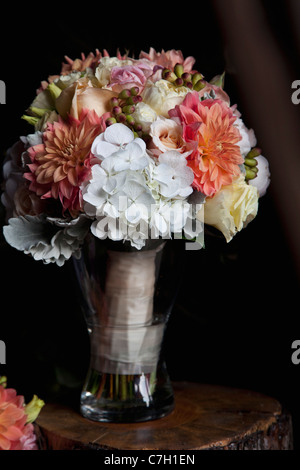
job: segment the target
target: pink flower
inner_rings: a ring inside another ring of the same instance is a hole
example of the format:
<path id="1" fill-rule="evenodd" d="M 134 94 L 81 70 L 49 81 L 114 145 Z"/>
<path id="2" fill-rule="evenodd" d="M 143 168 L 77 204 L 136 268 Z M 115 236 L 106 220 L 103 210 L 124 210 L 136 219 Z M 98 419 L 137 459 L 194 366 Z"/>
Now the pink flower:
<path id="1" fill-rule="evenodd" d="M 80 114 L 79 119 L 71 118 L 67 121 L 63 121 L 60 117 L 59 121 L 49 125 L 43 135 L 43 143 L 29 148 L 28 150 L 32 163 L 28 165 L 30 172 L 23 174 L 31 182 L 29 189 L 34 192 L 43 199 L 48 198 L 60 199 L 64 212 L 68 209 L 71 215 L 76 216 L 81 208 L 81 200 L 80 185 L 89 177 L 91 164 L 91 145 L 97 135 L 104 131 L 104 126 L 103 121 L 95 112 L 84 109 Z"/>
<path id="2" fill-rule="evenodd" d="M 24 396 L 18 396 L 14 389 L 6 389 L 0 384 L 0 450 L 37 450 L 36 437 L 34 433 L 34 428 L 32 424 L 27 422 L 27 417 L 24 406 Z"/>
<path id="3" fill-rule="evenodd" d="M 114 91 L 120 91 L 125 88 L 130 88 L 134 86 L 138 86 L 141 93 L 146 83 L 148 77 L 152 75 L 153 72 L 151 67 L 147 64 L 142 62 L 138 63 L 138 62 L 134 65 L 127 65 L 119 67 L 113 67 L 111 71 L 110 82 L 109 86 L 111 86 Z"/>
<path id="4" fill-rule="evenodd" d="M 183 139 L 185 140 L 187 150 L 192 150 L 192 153 L 187 157 L 188 165 L 194 170 L 194 179 L 193 186 L 207 196 L 212 196 L 220 189 L 222 185 L 227 185 L 232 183 L 234 177 L 240 175 L 240 169 L 239 165 L 243 163 L 243 160 L 238 143 L 242 139 L 239 130 L 234 125 L 236 118 L 232 111 L 224 101 L 208 99 L 200 102 L 198 92 L 190 92 L 186 97 L 181 105 L 177 106 L 169 112 L 170 116 L 179 119 L 183 127 Z"/>
<path id="5" fill-rule="evenodd" d="M 184 68 L 184 72 L 191 72 L 195 62 L 194 58 L 190 56 L 184 59 L 182 52 L 178 50 L 173 49 L 165 52 L 163 49 L 161 52 L 156 52 L 154 48 L 150 48 L 149 52 L 148 54 L 142 51 L 140 54 L 140 59 L 146 59 L 151 61 L 163 68 L 167 68 L 172 70 L 177 63 L 182 64 Z"/>

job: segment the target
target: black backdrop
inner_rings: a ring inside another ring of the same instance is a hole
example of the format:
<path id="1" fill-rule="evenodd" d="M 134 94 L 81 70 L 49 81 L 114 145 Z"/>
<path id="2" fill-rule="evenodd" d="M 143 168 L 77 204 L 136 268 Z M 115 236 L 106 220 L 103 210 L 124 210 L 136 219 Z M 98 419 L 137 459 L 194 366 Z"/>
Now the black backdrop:
<path id="1" fill-rule="evenodd" d="M 228 244 L 220 237 L 206 236 L 206 249 L 199 251 L 187 251 L 184 274 L 174 310 L 169 322 L 166 339 L 166 357 L 171 379 L 227 385 L 255 390 L 276 397 L 292 413 L 295 437 L 295 448 L 300 448 L 299 367 L 291 362 L 291 343 L 299 337 L 299 282 L 291 248 L 276 205 L 279 189 L 271 185 L 267 194 L 261 199 L 257 218 Z M 106 48 L 112 56 L 118 48 L 137 56 L 140 50 L 182 49 L 184 56 L 193 55 L 196 59 L 196 67 L 208 79 L 227 70 L 225 89 L 230 95 L 233 103 L 238 103 L 246 125 L 255 129 L 255 120 L 250 122 L 233 72 L 228 63 L 221 30 L 215 14 L 213 2 L 199 2 L 194 12 L 182 6 L 167 6 L 165 10 L 149 7 L 147 21 L 139 7 L 116 4 L 112 10 L 109 5 L 70 6 L 63 14 L 59 5 L 31 7 L 6 12 L 5 17 L 8 26 L 1 30 L 1 78 L 6 84 L 6 104 L 0 107 L 0 147 L 2 159 L 6 150 L 21 135 L 27 134 L 32 128 L 19 118 L 32 100 L 41 80 L 59 72 L 64 55 L 76 58 L 79 54 Z M 7 357 L 6 365 L 0 365 L 0 375 L 6 375 L 10 386 L 17 389 L 28 401 L 34 392 L 46 400 L 77 400 L 88 363 L 88 341 L 74 289 L 70 264 L 60 268 L 37 262 L 8 246 L 1 235 L 0 251 L 1 269 L 0 337 L 6 344 Z M 297 51 L 290 27 L 290 18 L 283 1 L 262 3 L 275 43 L 280 47 L 289 63 L 294 79 L 300 79 Z M 272 172 L 272 156 L 264 155 L 269 158 Z"/>

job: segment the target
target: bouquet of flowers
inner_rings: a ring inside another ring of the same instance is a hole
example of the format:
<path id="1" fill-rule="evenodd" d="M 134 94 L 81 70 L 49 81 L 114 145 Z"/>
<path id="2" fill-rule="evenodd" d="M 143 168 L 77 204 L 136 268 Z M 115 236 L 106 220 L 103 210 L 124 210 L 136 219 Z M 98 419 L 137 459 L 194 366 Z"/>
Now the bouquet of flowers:
<path id="1" fill-rule="evenodd" d="M 33 128 L 32 132 L 22 137 L 8 150 L 4 168 L 4 187 L 2 202 L 6 209 L 7 223 L 4 227 L 4 236 L 10 245 L 46 263 L 55 263 L 60 266 L 72 256 L 79 257 L 86 235 L 90 232 L 99 239 L 127 242 L 138 250 L 143 248 L 147 239 L 181 237 L 202 242 L 204 223 L 220 230 L 228 241 L 257 215 L 259 197 L 263 195 L 269 183 L 268 163 L 257 146 L 254 132 L 246 127 L 237 108 L 223 89 L 224 74 L 207 81 L 200 72 L 194 69 L 195 59 L 191 57 L 184 58 L 181 52 L 173 50 L 157 52 L 152 47 L 148 53 L 140 52 L 138 60 L 118 53 L 113 58 L 105 51 L 92 53 L 75 60 L 67 58 L 59 74 L 42 81 L 35 97 L 23 117 Z"/>
<path id="2" fill-rule="evenodd" d="M 22 137 L 8 150 L 4 168 L 4 189 L 2 201 L 6 209 L 7 223 L 3 229 L 7 243 L 36 259 L 61 266 L 72 256 L 85 301 L 85 312 L 91 340 L 91 361 L 85 387 L 81 396 L 81 409 L 84 416 L 99 420 L 150 419 L 164 415 L 173 405 L 172 393 L 165 367 L 159 366 L 162 338 L 171 307 L 167 302 L 157 312 L 154 301 L 164 240 L 177 237 L 189 241 L 186 246 L 203 247 L 204 223 L 222 232 L 227 242 L 257 215 L 259 197 L 265 193 L 270 179 L 268 163 L 257 146 L 254 132 L 246 127 L 237 108 L 224 90 L 224 74 L 208 80 L 194 67 L 195 59 L 175 50 L 156 52 L 152 47 L 148 53 L 141 52 L 137 59 L 118 53 L 112 58 L 106 51 L 93 53 L 75 60 L 66 57 L 59 75 L 49 76 L 41 85 L 23 117 L 33 128 L 32 132 Z M 109 245 L 104 262 L 98 254 L 105 251 L 102 245 Z"/>

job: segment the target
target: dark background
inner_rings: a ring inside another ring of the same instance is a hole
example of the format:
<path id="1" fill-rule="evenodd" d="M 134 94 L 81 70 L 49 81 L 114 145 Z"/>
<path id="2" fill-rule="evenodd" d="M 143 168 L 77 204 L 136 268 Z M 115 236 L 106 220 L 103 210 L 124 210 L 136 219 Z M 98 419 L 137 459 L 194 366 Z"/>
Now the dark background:
<path id="1" fill-rule="evenodd" d="M 205 250 L 187 251 L 185 271 L 175 307 L 170 319 L 166 339 L 166 358 L 171 379 L 226 385 L 254 390 L 277 398 L 292 414 L 296 449 L 300 448 L 300 367 L 291 362 L 292 342 L 300 337 L 299 302 L 299 211 L 299 186 L 287 177 L 288 170 L 296 172 L 300 156 L 280 126 L 299 115 L 299 109 L 290 102 L 292 80 L 300 79 L 298 46 L 295 23 L 300 17 L 291 13 L 298 1 L 250 1 L 261 8 L 264 27 L 269 31 L 273 46 L 286 71 L 281 86 L 273 94 L 271 85 L 279 76 L 270 74 L 273 55 L 256 76 L 255 62 L 248 61 L 248 76 L 232 44 L 231 32 L 238 34 L 238 13 L 231 9 L 236 0 L 198 2 L 194 10 L 183 5 L 149 8 L 146 21 L 138 6 L 117 6 L 111 11 L 110 6 L 70 6 L 68 13 L 62 13 L 59 4 L 53 8 L 33 7 L 15 12 L 6 10 L 7 28 L 1 29 L 1 78 L 6 84 L 6 104 L 0 107 L 0 152 L 3 159 L 6 149 L 21 136 L 31 132 L 32 128 L 19 118 L 33 99 L 41 80 L 59 72 L 65 54 L 75 59 L 83 52 L 106 49 L 113 56 L 118 48 L 132 56 L 153 47 L 157 50 L 181 49 L 185 57 L 191 55 L 196 59 L 195 67 L 208 79 L 226 70 L 225 89 L 230 95 L 232 104 L 237 103 L 245 124 L 255 130 L 258 142 L 269 162 L 273 178 L 267 194 L 260 200 L 258 217 L 227 245 L 222 237 L 207 236 Z M 0 365 L 0 375 L 8 376 L 8 384 L 30 400 L 34 392 L 46 400 L 77 400 L 88 364 L 89 344 L 74 288 L 70 263 L 60 268 L 35 261 L 7 245 L 1 235 L 0 242 L 1 270 L 0 339 L 6 342 L 7 365 Z M 262 119 L 264 100 L 269 97 L 275 102 L 286 96 L 284 112 L 268 109 L 270 121 Z M 225 3 L 230 14 L 230 29 L 223 10 Z M 247 9 L 248 0 L 238 0 L 239 7 Z M 253 87 L 243 85 L 243 76 L 253 82 Z M 272 119 L 277 113 L 279 126 L 272 127 Z M 269 77 L 261 88 L 256 85 L 264 76 Z M 286 146 L 278 159 L 276 152 L 280 145 Z M 241 51 L 247 40 L 242 35 L 239 45 Z M 253 29 L 253 46 L 260 32 Z M 257 57 L 262 50 L 257 46 Z M 252 112 L 257 104 L 258 113 Z"/>

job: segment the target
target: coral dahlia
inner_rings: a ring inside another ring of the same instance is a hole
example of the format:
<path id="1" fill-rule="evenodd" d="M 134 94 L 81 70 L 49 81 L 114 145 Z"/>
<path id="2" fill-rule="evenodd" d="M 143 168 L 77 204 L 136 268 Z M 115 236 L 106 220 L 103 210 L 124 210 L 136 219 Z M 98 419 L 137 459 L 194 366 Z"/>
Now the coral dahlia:
<path id="1" fill-rule="evenodd" d="M 25 178 L 31 181 L 29 189 L 33 191 L 43 199 L 49 198 L 60 199 L 64 212 L 68 209 L 72 216 L 76 216 L 81 208 L 80 185 L 87 179 L 90 174 L 91 161 L 91 146 L 96 136 L 103 132 L 105 128 L 103 121 L 95 112 L 83 109 L 78 119 L 70 117 L 65 121 L 59 117 L 59 122 L 49 123 L 43 135 L 43 143 L 29 148 L 28 152 L 32 163 L 27 165 L 31 171 L 24 174 Z"/>
<path id="2" fill-rule="evenodd" d="M 6 389 L 0 385 L 0 450 L 37 450 L 36 437 L 34 433 L 34 429 L 32 423 L 27 423 L 27 416 L 24 404 L 24 397 L 17 394 L 14 389 Z"/>
<path id="3" fill-rule="evenodd" d="M 227 185 L 232 182 L 234 177 L 240 175 L 240 169 L 239 165 L 243 163 L 243 160 L 238 143 L 242 139 L 239 130 L 234 125 L 236 118 L 233 114 L 232 110 L 221 100 L 217 100 L 209 99 L 201 101 L 197 92 L 188 93 L 182 104 L 177 106 L 172 110 L 169 113 L 172 118 L 179 118 L 183 127 L 183 138 L 186 143 L 186 149 L 193 151 L 187 158 L 188 164 L 192 169 L 194 173 L 193 187 L 207 196 L 213 196 L 223 185 Z"/>

